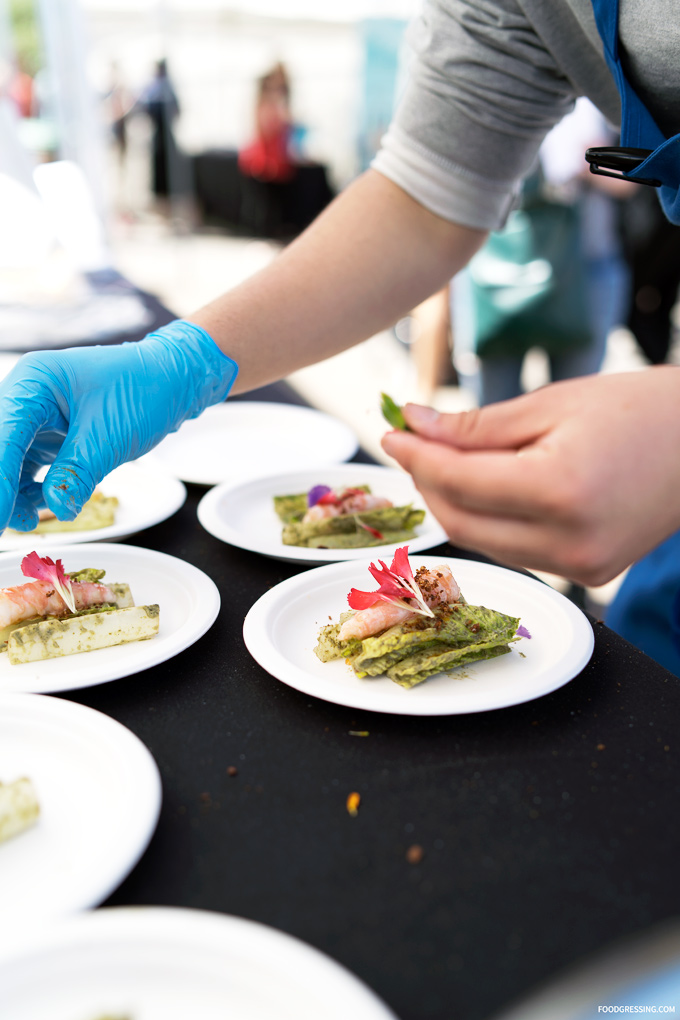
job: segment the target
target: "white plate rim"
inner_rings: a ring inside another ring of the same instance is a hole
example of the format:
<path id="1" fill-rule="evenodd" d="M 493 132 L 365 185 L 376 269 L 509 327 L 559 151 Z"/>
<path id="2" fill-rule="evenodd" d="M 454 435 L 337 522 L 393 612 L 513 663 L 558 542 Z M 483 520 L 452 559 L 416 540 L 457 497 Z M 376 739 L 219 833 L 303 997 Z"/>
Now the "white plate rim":
<path id="1" fill-rule="evenodd" d="M 95 559 L 102 554 L 121 559 L 128 557 L 155 562 L 182 578 L 201 610 L 200 614 L 195 613 L 175 632 L 164 635 L 161 643 L 158 636 L 150 640 L 132 643 L 125 647 L 135 649 L 135 663 L 129 668 L 112 656 L 108 667 L 100 667 L 96 679 L 88 679 L 87 653 L 37 663 L 48 674 L 44 680 L 30 686 L 19 682 L 33 664 L 24 664 L 10 668 L 24 673 L 15 673 L 18 686 L 10 686 L 0 680 L 0 691 L 45 694 L 81 689 L 129 676 L 163 663 L 196 643 L 211 627 L 218 615 L 221 603 L 219 590 L 210 577 L 197 567 L 179 558 L 166 553 L 127 544 L 86 543 L 81 545 L 71 544 L 62 549 L 58 546 L 52 546 L 47 550 L 52 558 L 57 559 L 79 553 Z M 67 661 L 72 665 L 74 679 L 69 680 L 55 670 L 54 678 L 50 680 L 50 663 Z M 12 551 L 0 553 L 0 571 L 7 564 L 17 561 L 17 575 L 21 577 L 18 564 L 26 551 Z"/>
<path id="2" fill-rule="evenodd" d="M 121 839 L 117 865 L 102 873 L 98 882 L 83 890 L 79 899 L 73 901 L 63 916 L 94 907 L 108 897 L 132 871 L 146 850 L 158 824 L 162 801 L 162 782 L 157 764 L 150 750 L 139 737 L 123 724 L 96 709 L 65 699 L 30 693 L 0 692 L 0 717 L 4 720 L 24 715 L 28 725 L 41 721 L 58 724 L 77 746 L 73 738 L 84 731 L 90 736 L 96 732 L 98 746 L 115 749 L 119 757 L 115 773 L 130 795 L 125 798 L 126 816 L 121 827 Z M 20 919 L 14 918 L 15 928 L 10 937 L 13 942 L 21 928 Z M 32 913 L 28 921 L 35 921 Z"/>
<path id="3" fill-rule="evenodd" d="M 309 982 L 310 975 L 336 1001 L 342 995 L 342 1004 L 356 1020 L 397 1020 L 396 1016 L 383 1001 L 364 981 L 326 953 L 297 937 L 258 921 L 206 909 L 161 906 L 107 907 L 54 921 L 30 938 L 19 938 L 18 943 L 0 953 L 0 975 L 9 979 L 27 965 L 39 968 L 46 952 L 76 953 L 86 939 L 88 945 L 105 952 L 126 947 L 145 939 L 155 947 L 184 945 L 187 951 L 202 947 L 207 957 L 237 952 L 240 958 L 252 959 L 254 954 L 266 974 L 262 961 L 268 959 L 275 972 L 298 973 L 302 982 Z M 111 967 L 120 975 L 121 954 L 116 951 Z M 309 1016 L 306 1009 L 302 1017 Z"/>
<path id="4" fill-rule="evenodd" d="M 424 716 L 438 716 L 477 713 L 522 704 L 557 690 L 576 676 L 590 660 L 594 647 L 593 628 L 583 612 L 558 591 L 536 578 L 508 568 L 471 559 L 439 556 L 418 556 L 416 565 L 434 566 L 438 564 L 449 565 L 455 577 L 456 571 L 473 569 L 483 575 L 487 571 L 518 585 L 529 585 L 532 591 L 539 590 L 546 600 L 560 609 L 574 627 L 579 639 L 571 648 L 559 671 L 540 685 L 528 696 L 518 696 L 509 691 L 495 703 L 473 706 L 456 704 L 455 700 L 445 694 L 420 701 L 417 696 L 419 686 L 407 691 L 395 685 L 389 689 L 393 696 L 395 688 L 405 696 L 392 701 L 383 698 L 376 686 L 369 683 L 348 693 L 330 686 L 325 689 L 314 676 L 288 660 L 268 638 L 267 627 L 271 614 L 275 613 L 281 604 L 315 582 L 343 581 L 347 591 L 353 585 L 365 590 L 372 590 L 361 570 L 368 567 L 372 560 L 343 562 L 316 567 L 284 580 L 263 594 L 246 615 L 243 628 L 244 641 L 252 657 L 276 679 L 301 692 L 332 703 L 361 710 L 401 715 Z M 335 620 L 344 605 L 341 600 Z M 466 668 L 474 671 L 474 663 Z"/>
<path id="5" fill-rule="evenodd" d="M 427 513 L 428 529 L 411 540 L 360 549 L 329 549 L 325 550 L 286 546 L 278 539 L 254 542 L 226 522 L 219 514 L 219 504 L 227 497 L 235 497 L 254 489 L 294 485 L 295 479 L 308 476 L 307 482 L 320 477 L 335 485 L 348 484 L 353 477 L 359 482 L 365 479 L 375 480 L 384 477 L 407 482 L 411 477 L 401 470 L 382 465 L 344 463 L 336 465 L 324 465 L 236 482 L 224 482 L 210 489 L 201 499 L 197 508 L 197 516 L 203 528 L 214 537 L 230 545 L 277 559 L 299 564 L 316 564 L 365 559 L 370 554 L 381 558 L 392 557 L 396 548 L 407 544 L 411 553 L 429 549 L 448 540 L 446 533 L 427 508 L 413 485 L 414 500 L 425 508 Z"/>
<path id="6" fill-rule="evenodd" d="M 86 543 L 105 542 L 130 536 L 167 520 L 183 506 L 187 497 L 186 487 L 181 480 L 169 472 L 151 464 L 141 464 L 136 460 L 121 465 L 102 480 L 97 487 L 107 495 L 116 495 L 116 474 L 134 480 L 136 476 L 147 479 L 152 471 L 155 483 L 164 486 L 167 491 L 167 502 L 162 506 L 158 506 L 154 512 L 145 514 L 141 512 L 127 524 L 123 521 L 116 521 L 108 527 L 89 530 L 41 534 L 0 532 L 0 552 L 22 551 L 32 547 L 46 550 L 55 545 L 72 545 Z"/>
<path id="7" fill-rule="evenodd" d="M 333 454 L 323 463 L 332 464 L 345 462 L 357 453 L 359 446 L 358 438 L 349 425 L 336 416 L 310 406 L 279 401 L 228 400 L 208 407 L 200 416 L 185 423 L 194 428 L 208 426 L 212 418 L 221 425 L 223 420 L 228 421 L 229 417 L 237 417 L 239 413 L 283 414 L 287 417 L 305 417 L 311 428 L 322 423 L 338 437 Z M 168 453 L 182 428 L 166 437 L 146 456 L 167 471 L 171 471 L 185 482 L 211 486 L 225 481 L 225 473 L 184 470 Z M 254 467 L 247 477 L 254 477 L 261 473 Z"/>

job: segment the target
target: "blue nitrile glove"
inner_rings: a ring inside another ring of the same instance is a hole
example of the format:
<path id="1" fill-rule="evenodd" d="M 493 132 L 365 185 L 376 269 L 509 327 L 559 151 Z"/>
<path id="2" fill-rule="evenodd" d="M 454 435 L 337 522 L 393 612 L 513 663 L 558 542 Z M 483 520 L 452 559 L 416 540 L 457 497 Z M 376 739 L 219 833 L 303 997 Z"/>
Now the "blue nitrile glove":
<path id="1" fill-rule="evenodd" d="M 238 372 L 237 364 L 223 354 L 203 328 L 179 319 L 138 341 L 115 346 L 94 346 L 24 355 L 0 386 L 0 531 L 8 525 L 20 530 L 31 530 L 38 524 L 37 508 L 46 505 L 61 520 L 73 520 L 102 478 L 124 462 L 140 457 L 186 420 L 198 416 L 206 407 L 226 399 Z M 51 463 L 42 485 L 34 481 L 37 470 Z"/>

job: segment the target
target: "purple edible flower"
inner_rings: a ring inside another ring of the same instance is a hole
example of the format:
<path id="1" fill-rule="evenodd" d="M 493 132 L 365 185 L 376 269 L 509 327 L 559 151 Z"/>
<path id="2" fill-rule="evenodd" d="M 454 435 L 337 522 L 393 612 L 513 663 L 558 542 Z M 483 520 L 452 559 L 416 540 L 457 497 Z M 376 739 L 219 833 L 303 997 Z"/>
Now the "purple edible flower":
<path id="1" fill-rule="evenodd" d="M 331 492 L 330 486 L 325 485 L 317 485 L 311 488 L 307 495 L 307 499 L 308 507 L 312 507 L 316 505 L 322 497 Z"/>
<path id="2" fill-rule="evenodd" d="M 531 639 L 531 635 L 527 629 L 521 624 L 517 629 L 516 633 L 518 637 L 523 637 Z"/>

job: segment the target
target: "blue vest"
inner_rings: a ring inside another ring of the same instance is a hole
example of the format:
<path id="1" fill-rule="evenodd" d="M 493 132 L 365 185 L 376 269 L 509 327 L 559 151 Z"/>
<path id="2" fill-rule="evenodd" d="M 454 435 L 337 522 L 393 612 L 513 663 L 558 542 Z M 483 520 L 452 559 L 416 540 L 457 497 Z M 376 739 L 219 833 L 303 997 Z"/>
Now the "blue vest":
<path id="1" fill-rule="evenodd" d="M 607 613 L 606 622 L 613 629 L 680 677 L 680 531 L 676 533 L 632 566 Z M 666 140 L 653 118 L 627 81 L 620 63 L 618 43 L 618 18 L 619 0 L 592 0 L 596 23 L 603 42 L 606 59 L 616 81 L 622 104 L 621 144 L 623 148 L 650 150 L 649 154 L 633 169 L 617 175 L 630 180 L 652 179 L 659 183 L 659 195 L 665 215 L 673 224 L 680 224 L 680 134 Z"/>
<path id="2" fill-rule="evenodd" d="M 634 169 L 625 171 L 622 175 L 627 180 L 652 180 L 660 182 L 659 193 L 660 201 L 667 218 L 674 224 L 680 225 L 680 134 L 666 139 L 656 123 L 625 77 L 619 56 L 618 21 L 619 0 L 591 0 L 596 22 L 604 47 L 605 56 L 616 83 L 621 99 L 622 112 L 621 131 L 621 147 L 646 150 L 650 152 Z"/>

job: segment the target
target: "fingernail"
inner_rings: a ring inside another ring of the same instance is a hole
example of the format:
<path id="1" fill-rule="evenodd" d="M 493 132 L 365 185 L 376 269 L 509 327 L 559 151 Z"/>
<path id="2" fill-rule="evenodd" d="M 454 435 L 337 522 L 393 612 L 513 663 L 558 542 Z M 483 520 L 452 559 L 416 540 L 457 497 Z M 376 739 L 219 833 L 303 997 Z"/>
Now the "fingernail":
<path id="1" fill-rule="evenodd" d="M 394 437 L 398 436 L 400 432 L 396 431 L 389 432 L 383 435 L 381 439 L 381 444 L 383 448 L 386 453 L 391 454 L 391 451 L 394 446 Z"/>
<path id="2" fill-rule="evenodd" d="M 408 413 L 408 419 L 415 425 L 420 425 L 424 426 L 433 424 L 440 416 L 440 412 L 429 406 L 420 405 L 408 403 L 404 406 Z"/>

